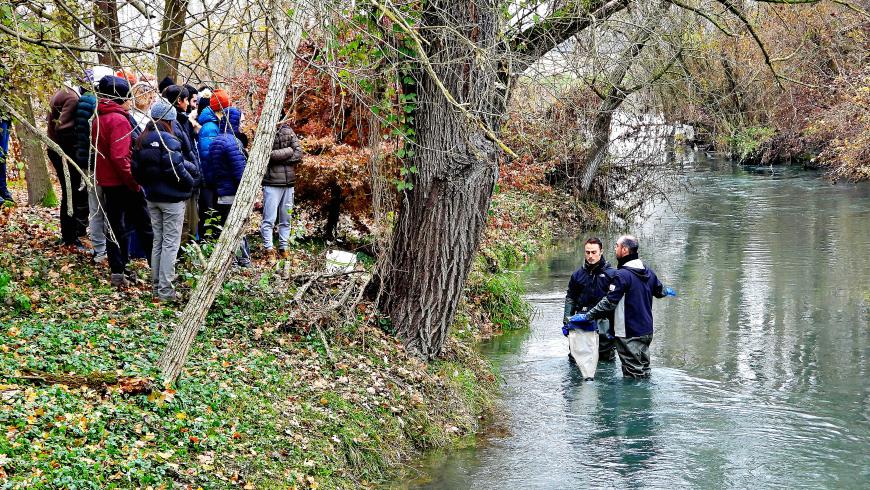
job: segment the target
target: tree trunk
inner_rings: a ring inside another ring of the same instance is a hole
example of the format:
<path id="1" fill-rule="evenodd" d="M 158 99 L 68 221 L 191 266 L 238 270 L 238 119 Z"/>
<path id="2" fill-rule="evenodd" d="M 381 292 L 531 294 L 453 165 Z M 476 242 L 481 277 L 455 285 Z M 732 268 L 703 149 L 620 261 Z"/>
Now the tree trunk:
<path id="1" fill-rule="evenodd" d="M 204 271 L 182 315 L 181 320 L 173 332 L 158 362 L 163 379 L 168 382 L 174 382 L 180 373 L 189 351 L 222 284 L 229 268 L 231 256 L 236 249 L 243 235 L 245 226 L 252 213 L 255 198 L 267 166 L 292 69 L 295 51 L 301 38 L 301 26 L 295 19 L 297 10 L 293 4 L 290 15 L 279 9 L 275 14 L 280 17 L 272 23 L 281 43 L 272 67 L 272 73 L 249 159 L 233 204 L 221 235 Z"/>
<path id="2" fill-rule="evenodd" d="M 382 298 L 382 306 L 409 352 L 425 359 L 432 359 L 440 354 L 480 241 L 497 175 L 498 146 L 488 139 L 480 125 L 460 110 L 447 98 L 430 72 L 423 70 L 418 74 L 416 154 L 411 163 L 417 166 L 418 174 L 412 174 L 413 189 L 405 193 L 391 248 L 391 269 L 385 282 L 386 294 Z M 505 109 L 503 100 L 506 87 L 498 76 L 498 57 L 476 51 L 491 49 L 499 27 L 498 13 L 494 5 L 482 5 L 478 2 L 441 0 L 426 3 L 421 32 L 429 43 L 425 47 L 431 68 L 453 97 L 490 128 L 498 128 Z"/>
<path id="3" fill-rule="evenodd" d="M 157 80 L 162 80 L 166 75 L 177 81 L 178 73 L 178 60 L 180 56 L 183 42 L 187 27 L 186 23 L 187 11 L 189 0 L 165 0 L 164 13 L 160 37 L 159 55 L 157 61 L 157 68 L 156 72 Z"/>
<path id="4" fill-rule="evenodd" d="M 120 32 L 118 16 L 118 12 L 116 0 L 95 0 L 93 4 L 94 22 L 94 29 L 98 35 L 96 37 L 96 47 L 107 50 L 98 54 L 98 63 L 117 68 L 120 68 L 120 62 L 114 49 L 115 45 L 119 44 L 120 40 Z"/>
<path id="5" fill-rule="evenodd" d="M 33 134 L 26 125 L 21 125 L 18 130 L 20 135 L 25 136 L 20 138 L 22 159 L 24 160 L 28 195 L 28 205 L 38 205 L 51 207 L 57 204 L 57 197 L 54 191 L 47 166 L 46 155 L 37 134 Z M 22 106 L 22 114 L 31 127 L 36 127 L 35 117 L 32 102 L 29 96 L 24 96 Z"/>
<path id="6" fill-rule="evenodd" d="M 503 121 L 512 80 L 535 61 L 578 32 L 626 8 L 630 0 L 571 0 L 553 14 L 514 36 L 506 38 L 503 33 L 501 2 L 494 0 L 433 0 L 425 3 L 418 33 L 424 38 L 418 45 L 420 66 L 417 72 L 416 153 L 409 163 L 419 170 L 411 175 L 412 190 L 406 191 L 390 248 L 390 262 L 380 306 L 388 315 L 408 351 L 424 359 L 432 359 L 441 353 L 480 240 L 498 173 L 499 146 L 495 141 Z"/>

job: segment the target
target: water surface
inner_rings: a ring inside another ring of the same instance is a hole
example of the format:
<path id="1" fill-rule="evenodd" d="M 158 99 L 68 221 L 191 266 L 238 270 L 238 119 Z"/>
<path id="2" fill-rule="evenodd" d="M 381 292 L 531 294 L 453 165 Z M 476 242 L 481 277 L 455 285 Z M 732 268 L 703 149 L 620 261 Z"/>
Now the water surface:
<path id="1" fill-rule="evenodd" d="M 641 240 L 641 256 L 666 284 L 678 289 L 679 298 L 655 301 L 656 332 L 652 346 L 653 376 L 649 381 L 623 380 L 617 363 L 600 363 L 596 382 L 584 383 L 577 368 L 567 361 L 567 343 L 559 331 L 565 287 L 571 273 L 582 261 L 581 241 L 568 242 L 531 265 L 524 275 L 535 314 L 530 331 L 504 335 L 483 347 L 505 379 L 500 422 L 508 434 L 488 437 L 478 448 L 428 456 L 417 478 L 405 484 L 412 488 L 461 489 L 620 487 L 637 488 L 772 488 L 870 488 L 870 385 L 867 380 L 870 355 L 870 185 L 831 184 L 813 173 L 778 169 L 743 169 L 726 162 L 701 162 L 688 172 L 692 190 L 674 195 L 670 202 L 656 206 L 653 216 L 631 229 Z M 612 259 L 612 235 L 605 234 L 607 258 Z"/>

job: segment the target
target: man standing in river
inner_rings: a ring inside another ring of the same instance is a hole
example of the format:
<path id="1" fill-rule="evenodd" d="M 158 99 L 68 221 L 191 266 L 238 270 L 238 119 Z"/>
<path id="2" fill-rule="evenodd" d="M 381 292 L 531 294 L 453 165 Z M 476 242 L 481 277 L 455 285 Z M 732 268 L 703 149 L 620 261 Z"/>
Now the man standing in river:
<path id="1" fill-rule="evenodd" d="M 587 312 L 593 307 L 607 294 L 609 286 L 616 270 L 603 256 L 603 245 L 600 239 L 596 237 L 591 237 L 584 242 L 584 265 L 573 273 L 570 279 L 565 299 L 563 325 L 568 323 L 569 318 L 575 314 Z M 611 314 L 599 321 L 599 342 L 598 346 L 599 360 L 613 361 L 614 355 L 614 343 L 610 327 L 614 316 Z"/>
<path id="2" fill-rule="evenodd" d="M 660 298 L 677 295 L 673 289 L 664 287 L 653 271 L 645 266 L 638 256 L 638 239 L 630 235 L 623 235 L 617 241 L 615 248 L 615 255 L 618 261 L 618 268 L 610 285 L 607 295 L 586 313 L 581 313 L 582 319 L 602 319 L 613 313 L 613 329 L 615 337 L 616 349 L 620 359 L 624 377 L 645 378 L 650 376 L 650 365 L 649 348 L 653 335 L 652 296 Z"/>

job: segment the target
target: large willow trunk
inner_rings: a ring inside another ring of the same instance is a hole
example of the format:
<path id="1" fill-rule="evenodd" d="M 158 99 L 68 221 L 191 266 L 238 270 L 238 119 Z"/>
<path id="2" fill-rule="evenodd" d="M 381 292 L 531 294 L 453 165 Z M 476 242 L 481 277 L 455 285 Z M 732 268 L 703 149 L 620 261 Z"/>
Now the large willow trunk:
<path id="1" fill-rule="evenodd" d="M 255 199 L 268 163 L 276 131 L 276 125 L 280 116 L 292 70 L 294 54 L 301 37 L 301 27 L 291 16 L 295 16 L 296 9 L 292 7 L 290 16 L 281 11 L 275 14 L 280 17 L 273 23 L 280 45 L 272 66 L 272 73 L 249 159 L 233 204 L 221 235 L 204 271 L 189 301 L 158 362 L 163 379 L 167 382 L 174 382 L 179 375 L 191 347 L 217 294 L 220 290 L 230 265 L 231 256 L 238 246 L 244 232 L 244 228 L 252 213 Z"/>
<path id="2" fill-rule="evenodd" d="M 491 50 L 497 36 L 499 19 L 494 2 L 441 0 L 428 3 L 420 31 L 428 42 L 425 46 L 431 70 L 421 69 L 417 77 L 418 101 L 415 156 L 412 162 L 418 170 L 411 180 L 414 187 L 405 194 L 391 249 L 391 269 L 387 278 L 383 307 L 409 351 L 425 359 L 430 359 L 440 354 L 480 241 L 498 172 L 497 161 L 499 154 L 498 146 L 487 137 L 482 127 L 498 128 L 505 106 L 503 100 L 506 87 L 497 70 L 498 56 L 492 52 L 481 55 L 478 50 Z M 438 85 L 437 78 L 458 103 L 465 104 L 466 112 L 457 108 Z"/>

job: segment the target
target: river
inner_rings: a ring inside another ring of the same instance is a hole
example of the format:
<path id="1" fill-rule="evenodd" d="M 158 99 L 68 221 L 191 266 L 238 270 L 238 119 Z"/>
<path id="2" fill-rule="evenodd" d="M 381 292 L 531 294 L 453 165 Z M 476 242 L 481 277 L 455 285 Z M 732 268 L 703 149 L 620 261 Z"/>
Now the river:
<path id="1" fill-rule="evenodd" d="M 533 262 L 523 273 L 535 314 L 530 329 L 498 337 L 482 347 L 504 378 L 504 392 L 495 426 L 504 429 L 482 438 L 476 448 L 429 455 L 420 465 L 420 473 L 401 487 L 435 489 L 574 488 L 589 487 L 692 488 L 870 488 L 870 243 L 870 184 L 831 184 L 814 173 L 781 168 L 750 171 L 721 160 L 701 160 L 686 169 L 690 189 L 675 194 L 669 202 L 656 205 L 650 217 L 630 230 L 640 238 L 640 256 L 680 296 L 654 302 L 655 334 L 652 349 L 653 376 L 649 381 L 623 380 L 617 362 L 600 363 L 596 382 L 583 382 L 578 369 L 567 361 L 567 343 L 560 331 L 564 292 L 569 276 L 582 260 L 582 240 L 567 242 Z M 604 233 L 606 258 L 612 260 L 613 234 Z"/>

